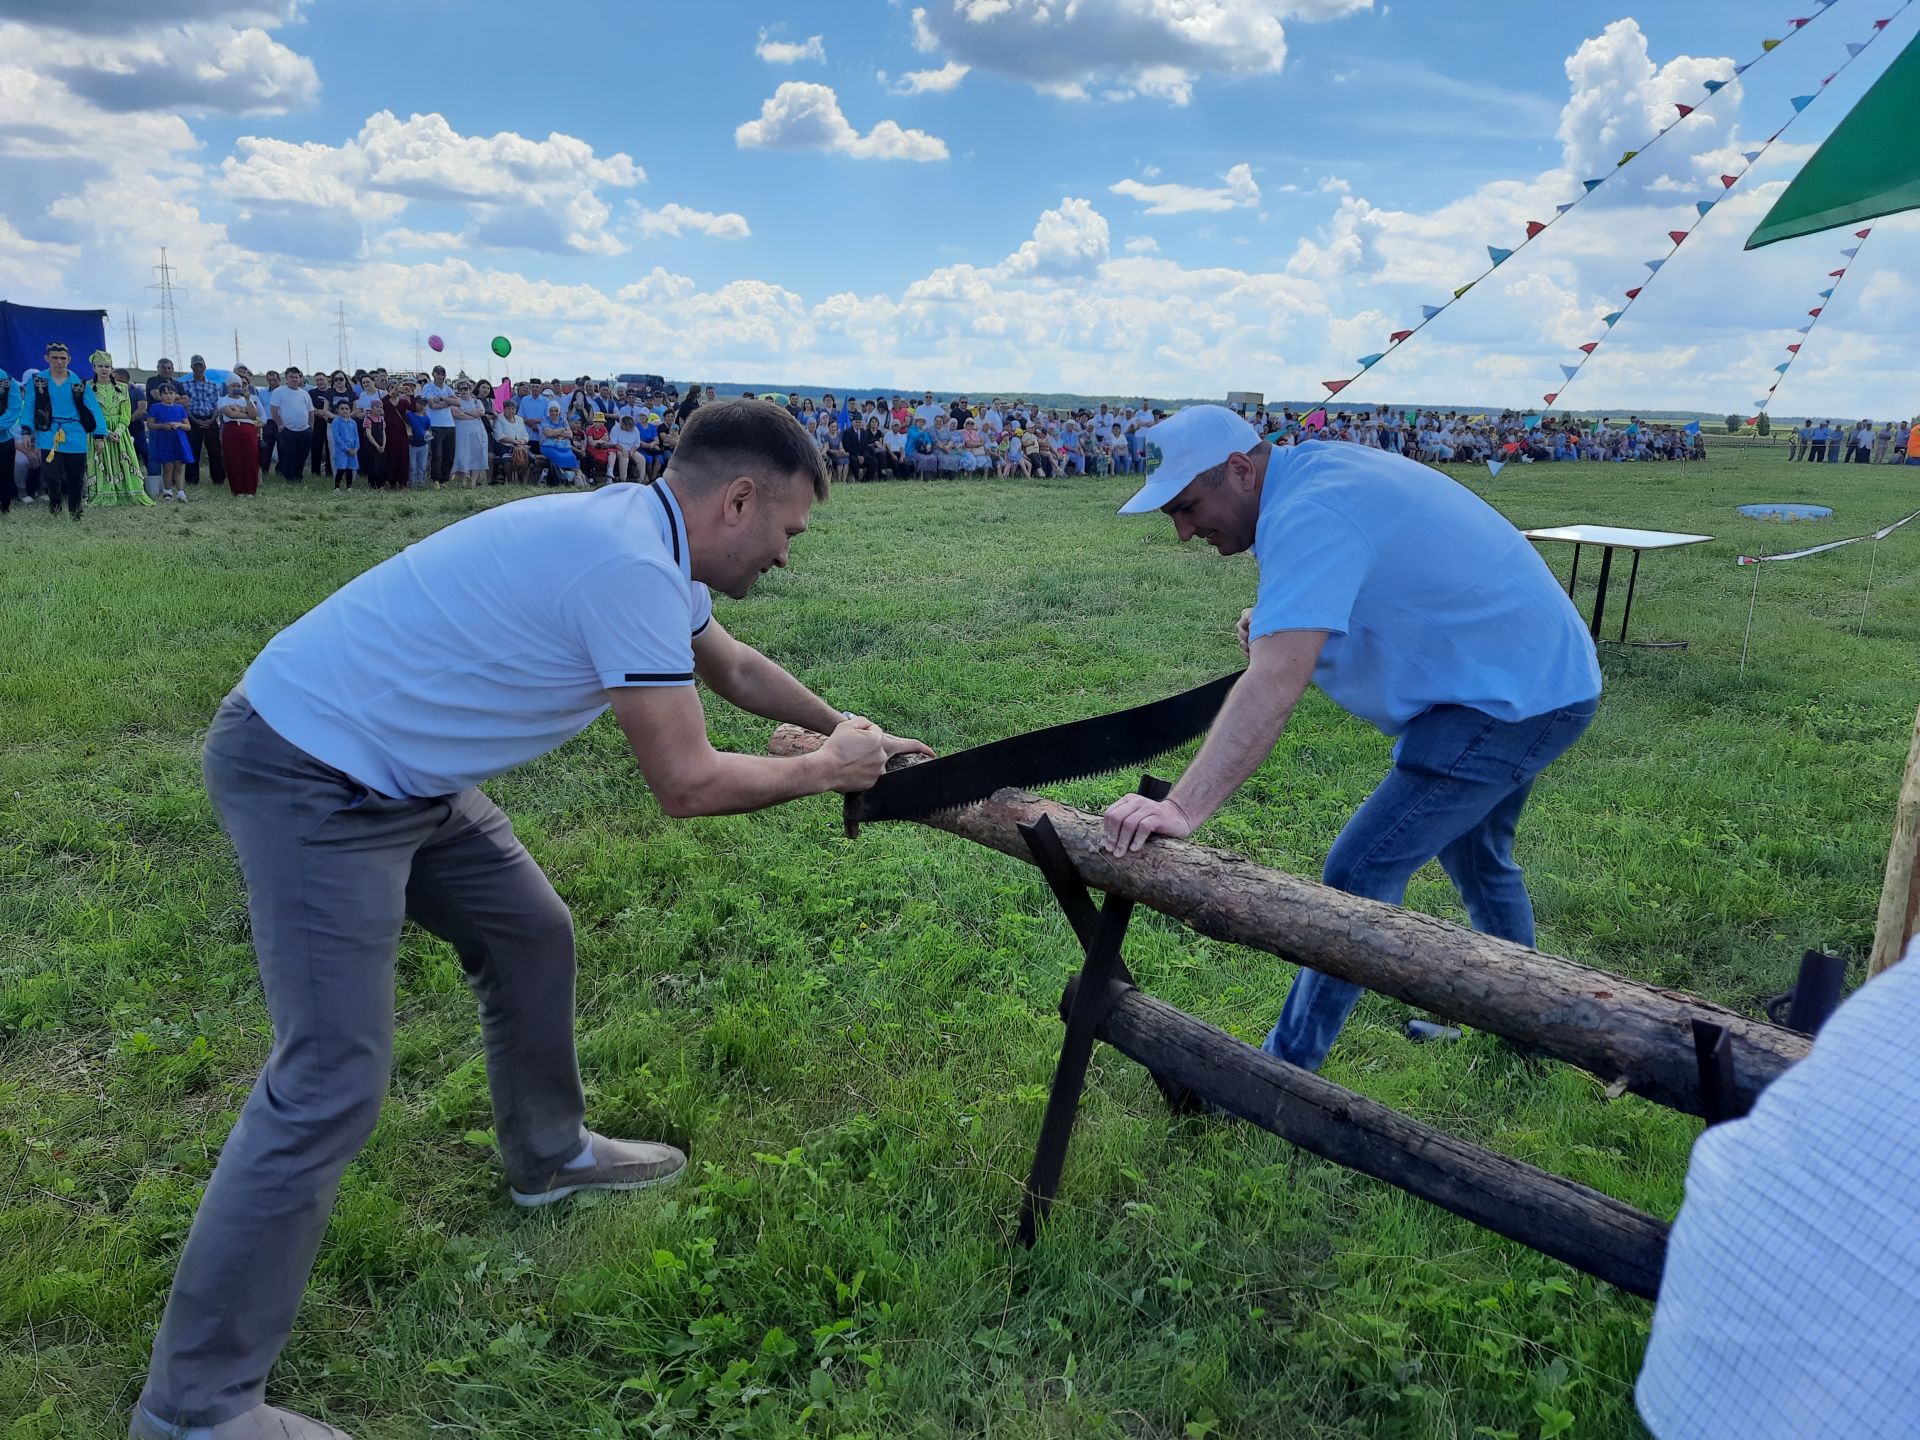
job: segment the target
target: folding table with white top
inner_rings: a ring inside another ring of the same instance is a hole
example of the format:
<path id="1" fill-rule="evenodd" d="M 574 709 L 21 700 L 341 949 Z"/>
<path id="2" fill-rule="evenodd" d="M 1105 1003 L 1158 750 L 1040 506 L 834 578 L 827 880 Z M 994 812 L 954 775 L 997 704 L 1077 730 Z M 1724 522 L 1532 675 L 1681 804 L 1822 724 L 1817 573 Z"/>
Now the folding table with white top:
<path id="1" fill-rule="evenodd" d="M 1599 640 L 1610 577 L 1612 557 L 1615 549 L 1630 549 L 1634 556 L 1619 637 L 1619 643 L 1625 643 L 1641 553 L 1650 550 L 1677 548 L 1711 541 L 1714 536 L 1656 531 L 1592 524 L 1575 524 L 1524 531 L 1525 537 L 1533 541 L 1552 541 L 1572 543 L 1575 547 L 1568 587 L 1570 599 L 1574 594 L 1582 546 L 1593 545 L 1604 548 L 1590 632 L 1595 641 Z M 1686 648 L 1683 640 L 1660 648 Z"/>

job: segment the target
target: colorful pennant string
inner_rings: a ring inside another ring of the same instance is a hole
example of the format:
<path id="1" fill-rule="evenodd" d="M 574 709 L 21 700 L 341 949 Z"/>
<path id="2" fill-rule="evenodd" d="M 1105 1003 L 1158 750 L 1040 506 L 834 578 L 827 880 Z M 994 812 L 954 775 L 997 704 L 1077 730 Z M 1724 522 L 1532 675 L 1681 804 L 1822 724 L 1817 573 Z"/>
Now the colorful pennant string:
<path id="1" fill-rule="evenodd" d="M 1784 346 L 1789 357 L 1787 362 L 1773 366 L 1776 377 L 1769 389 L 1767 397 L 1759 404 L 1762 409 L 1771 401 L 1790 368 L 1798 359 L 1803 349 L 1804 341 L 1795 341 Z M 1840 252 L 1848 263 L 1829 273 L 1829 278 L 1836 278 L 1836 285 L 1819 292 L 1823 301 L 1831 297 L 1843 282 L 1862 246 L 1857 243 Z M 1797 327 L 1796 333 L 1802 336 L 1810 334 L 1826 305 L 1807 313 L 1814 317 L 1806 326 Z M 1872 232 L 1870 226 L 1854 234 L 1855 241 L 1862 241 Z"/>
<path id="2" fill-rule="evenodd" d="M 1719 176 L 1724 191 L 1728 190 L 1748 173 L 1775 141 L 1789 129 L 1817 96 L 1794 97 L 1792 115 L 1756 150 L 1744 152 L 1747 167 L 1737 174 Z M 1598 347 L 1598 341 L 1577 347 L 1583 352 L 1583 359 L 1575 365 L 1560 365 L 1564 379 L 1559 391 L 1546 401 L 1551 406 L 1592 357 Z M 1668 236 L 1677 250 L 1714 208 L 1714 201 L 1700 201 L 1695 204 L 1697 218 L 1688 229 L 1668 231 Z M 1856 46 L 1848 45 L 1848 60 L 1832 75 L 1822 82 L 1823 87 L 1857 59 L 1885 28 L 1887 21 L 1875 23 L 1873 34 Z M 1626 292 L 1627 304 L 1604 319 L 1609 332 L 1641 295 L 1644 284 Z M 1652 277 L 1661 270 L 1668 256 L 1644 262 Z M 1792 22 L 1791 33 L 1797 33 L 1816 16 Z M 1825 306 L 1807 312 L 1816 324 Z M 1781 42 L 1769 41 L 1763 47 L 1763 56 Z M 1782 377 L 1792 362 L 1791 358 L 1787 365 L 1776 367 L 1777 377 Z M 1819 296 L 1824 302 L 1832 296 L 1834 289 L 1828 289 Z M 1735 70 L 1738 75 L 1757 61 L 1750 61 Z M 1904 0 L 1898 10 L 1903 11 L 1915 0 Z M 1776 378 L 1768 394 L 1778 387 L 1781 378 Z M 1863 240 L 1867 231 L 1857 232 L 1855 238 Z M 1833 278 L 1844 277 L 1844 267 Z M 1844 257 L 1851 263 L 1854 255 L 1848 254 Z M 1823 2 L 1820 14 L 1824 14 L 1827 5 Z M 1791 354 L 1796 359 L 1799 352 L 1796 348 Z M 1811 323 L 1802 333 L 1812 329 Z"/>

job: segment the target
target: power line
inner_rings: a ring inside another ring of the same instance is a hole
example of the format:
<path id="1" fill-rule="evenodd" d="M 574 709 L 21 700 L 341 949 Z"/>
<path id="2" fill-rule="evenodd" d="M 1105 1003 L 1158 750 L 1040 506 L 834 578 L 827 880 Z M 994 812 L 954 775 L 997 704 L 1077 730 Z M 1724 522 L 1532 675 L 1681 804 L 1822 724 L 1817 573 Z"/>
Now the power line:
<path id="1" fill-rule="evenodd" d="M 131 368 L 139 369 L 137 320 L 133 311 L 127 310 L 123 326 L 129 352 L 128 363 Z"/>

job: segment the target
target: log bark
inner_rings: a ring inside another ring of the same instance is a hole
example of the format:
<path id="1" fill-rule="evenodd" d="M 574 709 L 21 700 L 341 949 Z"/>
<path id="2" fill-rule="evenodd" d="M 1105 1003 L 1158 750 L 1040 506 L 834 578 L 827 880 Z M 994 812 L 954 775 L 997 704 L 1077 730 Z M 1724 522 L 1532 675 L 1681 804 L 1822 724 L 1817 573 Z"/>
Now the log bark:
<path id="1" fill-rule="evenodd" d="M 1182 1083 L 1210 1102 L 1311 1152 L 1381 1180 L 1633 1294 L 1652 1299 L 1658 1291 L 1669 1227 L 1664 1222 L 1589 1187 L 1433 1129 L 1311 1072 L 1285 1063 L 1120 981 L 1112 983 L 1108 1010 L 1095 1030 L 1098 1037 L 1149 1069 Z"/>
<path id="2" fill-rule="evenodd" d="M 1899 960 L 1915 930 L 1917 914 L 1920 910 L 1920 714 L 1917 714 L 1899 797 L 1868 968 L 1869 979 Z"/>
<path id="3" fill-rule="evenodd" d="M 1206 935 L 1277 955 L 1543 1051 L 1656 1102 L 1697 1115 L 1703 1113 L 1691 1021 L 1725 1024 L 1731 1037 L 1738 1108 L 1743 1112 L 1770 1080 L 1809 1051 L 1807 1038 L 1682 992 L 1665 990 L 1519 946 L 1430 916 L 1346 894 L 1197 843 L 1156 838 L 1140 853 L 1117 859 L 1098 849 L 1099 818 L 1019 790 L 1003 789 L 979 805 L 932 817 L 924 822 L 1031 864 L 1017 825 L 1049 817 L 1085 883 L 1133 899 Z M 819 747 L 822 736 L 781 725 L 769 743 L 772 754 L 799 754 Z"/>

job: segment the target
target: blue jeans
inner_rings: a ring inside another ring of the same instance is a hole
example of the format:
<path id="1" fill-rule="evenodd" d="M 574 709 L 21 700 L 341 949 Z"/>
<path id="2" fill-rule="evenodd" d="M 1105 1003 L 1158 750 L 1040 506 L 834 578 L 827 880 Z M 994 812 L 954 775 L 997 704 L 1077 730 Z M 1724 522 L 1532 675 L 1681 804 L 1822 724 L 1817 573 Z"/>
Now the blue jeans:
<path id="1" fill-rule="evenodd" d="M 1597 708 L 1597 699 L 1509 723 L 1472 708 L 1440 705 L 1415 718 L 1395 747 L 1393 769 L 1350 819 L 1330 850 L 1322 876 L 1324 884 L 1349 893 L 1394 904 L 1401 904 L 1409 880 L 1427 862 L 1437 857 L 1462 897 L 1473 928 L 1529 947 L 1534 944 L 1534 916 L 1522 873 L 1511 852 L 1519 818 L 1536 777 L 1585 732 Z M 1303 967 L 1263 1047 L 1269 1054 L 1310 1070 L 1319 1068 L 1363 991 L 1362 987 Z"/>

